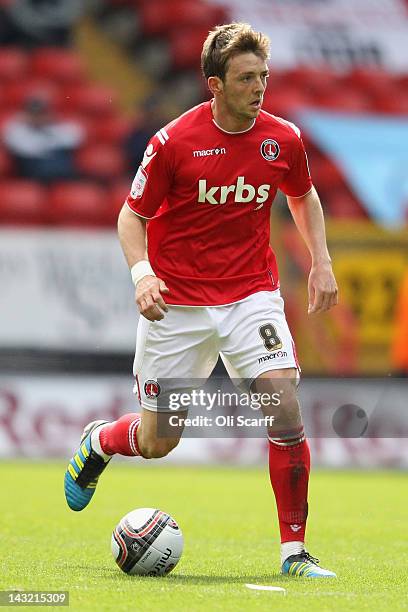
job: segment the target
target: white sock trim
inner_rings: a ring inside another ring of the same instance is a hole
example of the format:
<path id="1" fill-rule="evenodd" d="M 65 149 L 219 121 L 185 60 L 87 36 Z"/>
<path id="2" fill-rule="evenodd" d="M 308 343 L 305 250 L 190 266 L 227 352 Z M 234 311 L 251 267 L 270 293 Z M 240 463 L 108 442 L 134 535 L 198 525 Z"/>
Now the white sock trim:
<path id="1" fill-rule="evenodd" d="M 91 434 L 91 443 L 92 449 L 106 461 L 112 457 L 113 456 L 105 453 L 104 453 L 101 447 L 99 437 L 100 432 L 102 427 L 103 427 L 108 424 L 107 423 L 103 423 L 94 429 Z"/>
<path id="2" fill-rule="evenodd" d="M 284 438 L 273 438 L 269 436 L 268 435 L 268 440 L 273 444 L 279 447 L 288 447 L 295 446 L 301 443 L 305 440 L 305 435 L 304 431 L 302 431 L 296 437 L 294 436 L 285 440 Z"/>
<path id="3" fill-rule="evenodd" d="M 137 417 L 131 424 L 128 431 L 128 437 L 129 445 L 131 449 L 135 456 L 139 456 L 140 454 L 134 442 L 134 435 L 136 435 L 136 431 L 140 423 L 140 417 Z"/>
<path id="4" fill-rule="evenodd" d="M 292 541 L 288 542 L 281 543 L 281 563 L 283 564 L 289 556 L 299 554 L 305 550 L 305 545 L 303 541 Z"/>

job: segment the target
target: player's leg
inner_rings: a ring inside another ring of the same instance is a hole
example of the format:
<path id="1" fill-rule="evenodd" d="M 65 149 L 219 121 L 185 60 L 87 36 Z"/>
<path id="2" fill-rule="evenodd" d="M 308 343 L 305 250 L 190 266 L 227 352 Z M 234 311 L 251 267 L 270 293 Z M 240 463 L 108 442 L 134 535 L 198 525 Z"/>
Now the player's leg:
<path id="1" fill-rule="evenodd" d="M 125 414 L 117 420 L 111 423 L 104 421 L 95 421 L 86 426 L 82 435 L 79 448 L 69 464 L 65 477 L 65 491 L 67 502 L 71 509 L 78 511 L 86 507 L 93 496 L 99 477 L 107 466 L 113 455 L 117 454 L 130 457 L 137 456 L 147 459 L 163 457 L 176 447 L 179 442 L 183 429 L 182 422 L 187 412 L 177 413 L 178 419 L 172 419 L 175 423 L 169 422 L 174 413 L 159 413 L 148 410 L 142 408 L 141 413 L 133 413 Z"/>
<path id="2" fill-rule="evenodd" d="M 156 458 L 165 456 L 178 444 L 184 428 L 183 421 L 187 414 L 186 410 L 179 407 L 175 408 L 169 402 L 171 396 L 190 392 L 198 381 L 206 380 L 211 373 L 218 358 L 218 346 L 212 321 L 205 307 L 170 307 L 163 321 L 153 323 L 141 321 L 141 329 L 148 328 L 148 334 L 138 334 L 137 346 L 134 365 L 134 373 L 136 377 L 136 386 L 142 410 L 140 423 L 136 425 L 133 435 L 137 435 L 136 447 L 143 458 Z"/>
<path id="3" fill-rule="evenodd" d="M 308 510 L 308 488 L 310 469 L 310 450 L 304 432 L 300 408 L 297 396 L 297 371 L 294 367 L 267 371 L 259 375 L 252 385 L 252 390 L 263 395 L 267 398 L 279 393 L 280 403 L 276 408 L 272 402 L 266 402 L 262 409 L 265 415 L 273 415 L 274 419 L 272 426 L 268 429 L 269 447 L 269 466 L 270 480 L 276 498 L 281 539 L 281 551 L 282 573 L 295 576 L 316 577 L 335 577 L 335 574 L 318 566 L 318 560 L 310 556 L 305 549 L 305 535 Z"/>
<path id="4" fill-rule="evenodd" d="M 261 292 L 233 306 L 232 311 L 225 321 L 224 338 L 221 349 L 226 360 L 239 377 L 251 383 L 251 393 L 264 394 L 272 400 L 262 402 L 264 416 L 273 416 L 273 423 L 268 430 L 269 446 L 269 467 L 270 479 L 277 504 L 281 541 L 282 572 L 311 577 L 335 575 L 318 567 L 314 559 L 306 552 L 304 543 L 308 506 L 307 500 L 310 465 L 310 451 L 304 432 L 300 408 L 297 396 L 298 365 L 293 341 L 283 312 L 283 302 L 278 292 Z M 278 395 L 280 399 L 279 403 L 273 400 Z"/>
<path id="5" fill-rule="evenodd" d="M 127 456 L 140 456 L 147 459 L 164 457 L 178 445 L 183 431 L 183 419 L 187 416 L 187 411 L 177 411 L 176 415 L 172 412 L 155 412 L 150 410 L 142 409 L 140 414 L 135 413 L 125 415 L 116 421 L 101 427 L 99 435 L 99 443 L 102 452 L 110 456 L 116 454 Z"/>
<path id="6" fill-rule="evenodd" d="M 182 419 L 170 419 L 176 415 L 166 402 L 174 387 L 179 392 L 187 391 L 193 379 L 207 378 L 215 365 L 218 355 L 218 347 L 215 341 L 215 334 L 205 308 L 170 308 L 164 320 L 152 323 L 141 317 L 138 326 L 134 371 L 141 412 L 124 415 L 113 423 L 98 421 L 88 424 L 82 435 L 79 448 L 69 463 L 65 476 L 65 492 L 68 505 L 73 510 L 81 510 L 87 506 L 93 496 L 99 477 L 114 454 L 129 456 L 140 456 L 147 459 L 165 456 L 177 445 L 183 430 Z M 177 411 L 177 418 L 186 413 Z"/>

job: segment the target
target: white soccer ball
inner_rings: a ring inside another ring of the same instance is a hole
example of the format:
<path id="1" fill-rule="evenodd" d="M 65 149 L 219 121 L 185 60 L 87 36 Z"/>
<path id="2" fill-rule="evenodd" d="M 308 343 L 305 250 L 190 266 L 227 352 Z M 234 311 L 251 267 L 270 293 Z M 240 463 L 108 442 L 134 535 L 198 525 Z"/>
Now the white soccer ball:
<path id="1" fill-rule="evenodd" d="M 159 576 L 167 574 L 176 566 L 182 554 L 184 539 L 178 524 L 171 516 L 157 509 L 142 508 L 131 511 L 123 517 L 112 533 L 111 548 L 114 559 L 120 568 L 126 573 L 133 575 L 144 575 Z"/>

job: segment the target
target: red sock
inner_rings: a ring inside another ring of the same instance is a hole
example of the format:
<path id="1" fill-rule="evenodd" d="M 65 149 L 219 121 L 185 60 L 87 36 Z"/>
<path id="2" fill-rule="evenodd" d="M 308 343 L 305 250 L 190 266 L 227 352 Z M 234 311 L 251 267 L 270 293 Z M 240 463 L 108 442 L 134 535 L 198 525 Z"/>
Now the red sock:
<path id="1" fill-rule="evenodd" d="M 117 453 L 122 455 L 129 456 L 141 455 L 138 445 L 137 438 L 137 430 L 140 423 L 140 415 L 135 413 L 131 413 L 123 416 L 117 420 L 102 427 L 99 436 L 100 443 L 102 451 L 107 454 L 112 455 Z"/>
<path id="2" fill-rule="evenodd" d="M 308 442 L 304 439 L 297 444 L 290 446 L 285 446 L 269 441 L 269 465 L 270 479 L 274 492 L 277 506 L 281 538 L 281 542 L 298 541 L 304 541 L 308 508 L 307 498 L 310 467 L 310 451 Z"/>

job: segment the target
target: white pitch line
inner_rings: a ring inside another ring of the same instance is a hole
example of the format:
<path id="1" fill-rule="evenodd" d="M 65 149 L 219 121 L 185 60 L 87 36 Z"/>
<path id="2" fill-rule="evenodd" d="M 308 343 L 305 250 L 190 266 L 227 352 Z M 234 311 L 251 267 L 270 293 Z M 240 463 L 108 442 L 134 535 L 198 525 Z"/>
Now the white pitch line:
<path id="1" fill-rule="evenodd" d="M 273 586 L 262 585 L 248 584 L 249 583 L 245 584 L 246 587 L 252 590 L 269 591 L 278 592 L 283 594 L 286 595 L 286 589 L 285 589 L 281 587 Z"/>

